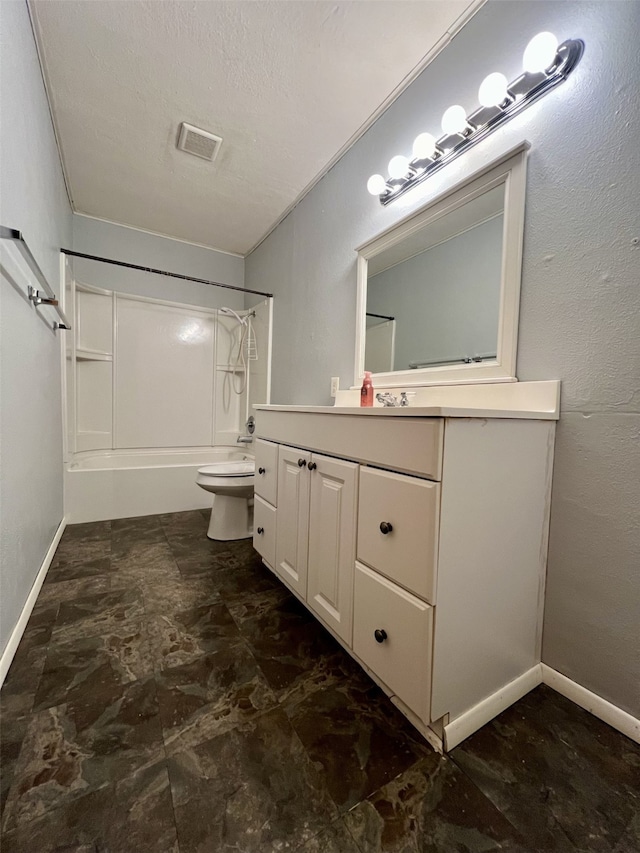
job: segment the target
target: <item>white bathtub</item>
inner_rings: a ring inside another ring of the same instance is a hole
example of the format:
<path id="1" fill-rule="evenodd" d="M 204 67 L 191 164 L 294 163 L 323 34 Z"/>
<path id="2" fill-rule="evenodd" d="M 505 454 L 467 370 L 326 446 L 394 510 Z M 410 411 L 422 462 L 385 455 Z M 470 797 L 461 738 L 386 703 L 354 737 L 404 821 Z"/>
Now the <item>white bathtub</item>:
<path id="1" fill-rule="evenodd" d="M 78 453 L 65 467 L 65 512 L 68 523 L 75 523 L 189 510 L 211 507 L 212 496 L 195 484 L 197 469 L 212 462 L 239 459 L 252 455 L 252 451 L 234 447 L 220 446 L 198 449 L 179 450 L 173 449 L 163 450 L 115 451 Z"/>

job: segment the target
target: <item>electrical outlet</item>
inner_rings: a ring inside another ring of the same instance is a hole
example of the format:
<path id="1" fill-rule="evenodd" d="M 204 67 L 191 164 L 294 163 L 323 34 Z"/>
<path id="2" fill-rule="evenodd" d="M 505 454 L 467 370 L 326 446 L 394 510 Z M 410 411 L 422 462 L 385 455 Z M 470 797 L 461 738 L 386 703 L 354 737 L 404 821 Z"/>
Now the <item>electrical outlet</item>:
<path id="1" fill-rule="evenodd" d="M 339 388 L 339 377 L 331 377 L 331 398 L 335 399 L 337 395 Z"/>

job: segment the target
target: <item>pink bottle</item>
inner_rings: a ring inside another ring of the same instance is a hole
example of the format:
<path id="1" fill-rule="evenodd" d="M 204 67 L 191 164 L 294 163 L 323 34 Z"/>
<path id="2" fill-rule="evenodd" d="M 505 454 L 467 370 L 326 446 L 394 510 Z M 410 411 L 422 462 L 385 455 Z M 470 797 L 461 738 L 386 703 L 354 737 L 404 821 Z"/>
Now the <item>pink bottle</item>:
<path id="1" fill-rule="evenodd" d="M 365 371 L 363 383 L 361 389 L 360 407 L 373 407 L 374 391 L 371 378 L 371 371 Z"/>

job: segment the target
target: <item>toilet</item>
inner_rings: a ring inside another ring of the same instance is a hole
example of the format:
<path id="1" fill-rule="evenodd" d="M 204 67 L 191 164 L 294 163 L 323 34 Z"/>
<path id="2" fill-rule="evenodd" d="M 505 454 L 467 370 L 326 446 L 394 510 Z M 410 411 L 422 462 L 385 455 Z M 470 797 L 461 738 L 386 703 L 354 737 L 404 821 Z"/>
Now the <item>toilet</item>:
<path id="1" fill-rule="evenodd" d="M 207 536 L 211 539 L 226 541 L 252 537 L 253 517 L 253 501 L 255 474 L 255 464 L 253 459 L 246 458 L 243 460 L 214 463 L 198 469 L 196 480 L 197 485 L 209 492 L 213 493 L 213 504 Z"/>

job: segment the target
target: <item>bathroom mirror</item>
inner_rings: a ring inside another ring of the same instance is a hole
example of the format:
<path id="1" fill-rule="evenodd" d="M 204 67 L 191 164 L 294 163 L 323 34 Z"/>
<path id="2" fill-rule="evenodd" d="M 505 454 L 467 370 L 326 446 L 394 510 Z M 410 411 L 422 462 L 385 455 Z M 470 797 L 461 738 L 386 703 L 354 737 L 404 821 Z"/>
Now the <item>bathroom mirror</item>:
<path id="1" fill-rule="evenodd" d="M 365 369 L 374 373 L 374 385 L 385 387 L 515 380 L 517 334 L 525 192 L 527 143 L 523 143 L 514 151 L 454 187 L 358 250 L 358 324 L 356 336 L 355 387 L 359 387 Z"/>

